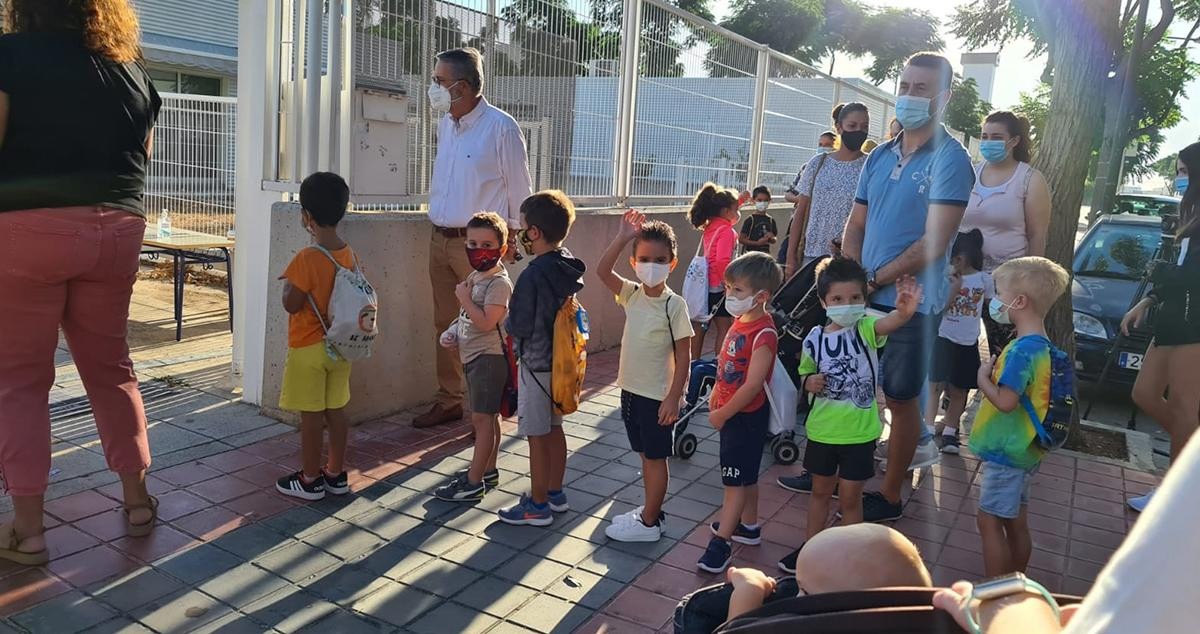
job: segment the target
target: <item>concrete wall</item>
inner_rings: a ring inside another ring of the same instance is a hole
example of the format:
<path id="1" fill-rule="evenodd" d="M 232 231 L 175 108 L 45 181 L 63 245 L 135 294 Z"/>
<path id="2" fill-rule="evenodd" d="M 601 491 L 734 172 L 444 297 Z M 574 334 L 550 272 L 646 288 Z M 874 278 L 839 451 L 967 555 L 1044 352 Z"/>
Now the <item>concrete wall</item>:
<path id="1" fill-rule="evenodd" d="M 435 358 L 436 333 L 432 321 L 432 298 L 428 280 L 428 244 L 432 229 L 423 213 L 351 213 L 342 224 L 342 236 L 354 248 L 379 296 L 381 332 L 372 357 L 353 366 L 349 413 L 354 422 L 365 421 L 430 401 L 436 389 Z M 266 277 L 267 297 L 247 299 L 266 303 L 262 405 L 264 412 L 287 421 L 295 418 L 277 409 L 287 344 L 287 316 L 280 302 L 282 283 L 276 280 L 296 251 L 309 244 L 309 236 L 300 226 L 297 203 L 276 203 L 271 210 L 271 234 L 268 270 L 247 273 Z M 590 351 L 600 351 L 619 345 L 624 324 L 624 315 L 592 271 L 617 230 L 622 210 L 582 210 L 566 242 L 567 248 L 590 267 L 580 299 L 589 312 L 591 327 Z M 701 234 L 690 227 L 683 209 L 648 210 L 651 218 L 665 221 L 675 229 L 679 243 L 679 264 L 668 282 L 678 292 L 685 269 L 696 250 Z M 791 207 L 772 210 L 782 233 Z M 630 279 L 634 277 L 627 258 L 620 259 L 617 271 Z M 509 269 L 515 278 L 529 259 Z"/>

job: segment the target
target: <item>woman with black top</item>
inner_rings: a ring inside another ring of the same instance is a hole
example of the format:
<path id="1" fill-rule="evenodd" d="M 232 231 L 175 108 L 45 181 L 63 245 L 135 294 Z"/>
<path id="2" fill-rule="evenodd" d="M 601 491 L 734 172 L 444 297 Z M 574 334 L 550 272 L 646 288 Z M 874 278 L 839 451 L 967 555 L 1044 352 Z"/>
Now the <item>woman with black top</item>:
<path id="1" fill-rule="evenodd" d="M 1200 365 L 1200 187 L 1187 186 L 1190 172 L 1200 174 L 1200 142 L 1185 147 L 1178 155 L 1176 183 L 1185 190 L 1179 209 L 1179 228 L 1175 239 L 1178 255 L 1174 261 L 1157 267 L 1152 275 L 1153 288 L 1148 295 L 1131 309 L 1122 320 L 1121 329 L 1126 334 L 1141 323 L 1152 306 L 1158 307 L 1153 340 L 1147 352 L 1134 386 L 1132 396 L 1137 406 L 1161 424 L 1170 437 L 1172 462 L 1177 458 L 1200 423 L 1200 374 L 1195 371 Z M 1148 494 L 1128 499 L 1129 507 L 1141 512 L 1154 494 Z"/>
<path id="2" fill-rule="evenodd" d="M 0 558 L 32 566 L 48 560 L 43 523 L 43 504 L 51 465 L 48 399 L 55 376 L 55 352 L 61 327 L 89 399 L 108 466 L 121 477 L 128 535 L 146 536 L 155 524 L 157 501 L 146 492 L 145 473 L 150 461 L 145 415 L 126 341 L 128 309 L 145 229 L 144 186 L 153 128 L 161 103 L 140 60 L 138 22 L 128 0 L 7 0 L 0 46 L 0 298 L 0 478 L 15 507 L 12 521 L 0 525 Z"/>

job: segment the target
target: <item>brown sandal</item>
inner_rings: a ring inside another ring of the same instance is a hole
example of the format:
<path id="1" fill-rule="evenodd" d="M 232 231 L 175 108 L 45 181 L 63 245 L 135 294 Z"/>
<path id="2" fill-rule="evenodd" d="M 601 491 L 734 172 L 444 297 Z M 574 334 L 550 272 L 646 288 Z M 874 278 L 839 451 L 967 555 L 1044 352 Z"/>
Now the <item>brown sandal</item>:
<path id="1" fill-rule="evenodd" d="M 37 566 L 47 563 L 49 559 L 47 548 L 32 552 L 19 551 L 20 541 L 16 534 L 15 527 L 10 524 L 0 526 L 0 543 L 7 545 L 0 548 L 0 559 L 8 560 L 25 566 Z"/>
<path id="2" fill-rule="evenodd" d="M 126 505 L 124 509 L 127 525 L 127 535 L 133 537 L 142 537 L 150 534 L 157 520 L 158 499 L 154 496 L 150 494 L 148 503 L 135 505 Z M 151 517 L 147 522 L 141 523 L 134 523 L 129 519 L 131 512 L 142 509 L 147 509 L 151 511 Z"/>

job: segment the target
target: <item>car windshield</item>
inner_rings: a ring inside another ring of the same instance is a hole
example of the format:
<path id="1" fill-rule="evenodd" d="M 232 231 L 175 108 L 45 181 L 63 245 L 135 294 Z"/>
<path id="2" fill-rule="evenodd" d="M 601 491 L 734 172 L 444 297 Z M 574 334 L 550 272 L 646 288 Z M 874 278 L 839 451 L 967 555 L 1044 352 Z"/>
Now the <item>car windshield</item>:
<path id="1" fill-rule="evenodd" d="M 1173 214 L 1178 213 L 1178 203 L 1171 201 L 1166 201 L 1153 198 L 1132 196 L 1118 196 L 1116 202 L 1115 213 L 1160 217 L 1166 214 Z"/>
<path id="2" fill-rule="evenodd" d="M 1076 250 L 1074 266 L 1076 275 L 1088 275 L 1134 279 L 1140 278 L 1145 272 L 1160 242 L 1160 231 L 1156 225 L 1138 225 L 1111 223 L 1098 226 Z"/>

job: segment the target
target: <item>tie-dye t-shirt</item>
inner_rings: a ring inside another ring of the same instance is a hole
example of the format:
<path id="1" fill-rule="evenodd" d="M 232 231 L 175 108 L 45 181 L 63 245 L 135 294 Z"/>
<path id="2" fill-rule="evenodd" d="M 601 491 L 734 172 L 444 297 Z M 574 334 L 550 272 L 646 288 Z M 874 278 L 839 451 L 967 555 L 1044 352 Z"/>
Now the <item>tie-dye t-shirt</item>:
<path id="1" fill-rule="evenodd" d="M 1025 407 L 1021 404 L 1010 412 L 1000 412 L 986 397 L 978 410 L 969 440 L 969 447 L 980 459 L 1028 470 L 1038 466 L 1045 451 L 1035 442 L 1036 431 Z M 993 370 L 993 380 L 1001 387 L 1006 387 L 1028 398 L 1039 418 L 1044 419 L 1049 407 L 1051 372 L 1050 341 L 1041 335 L 1027 335 L 1014 340 L 1005 347 Z"/>

